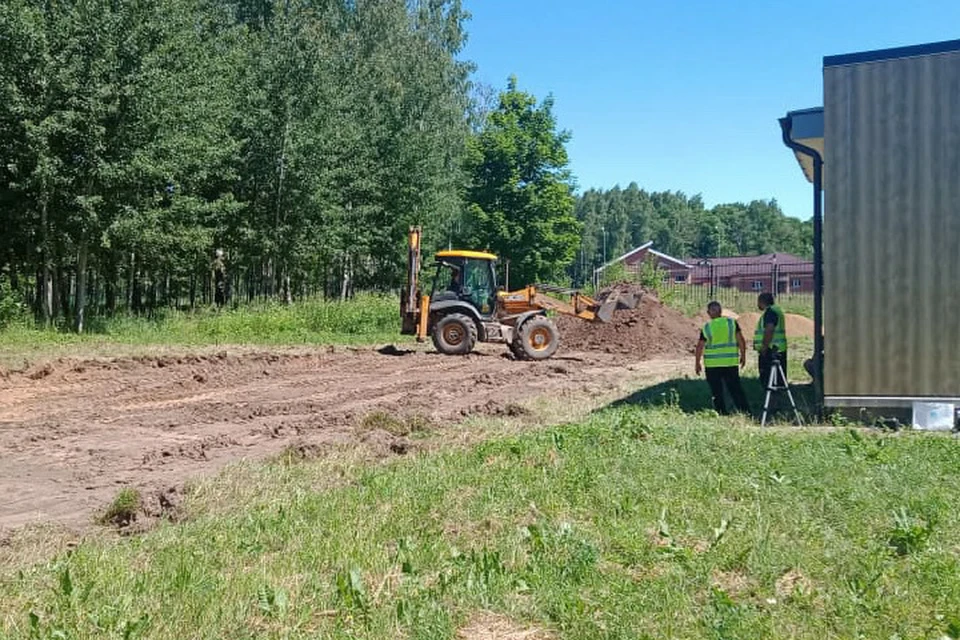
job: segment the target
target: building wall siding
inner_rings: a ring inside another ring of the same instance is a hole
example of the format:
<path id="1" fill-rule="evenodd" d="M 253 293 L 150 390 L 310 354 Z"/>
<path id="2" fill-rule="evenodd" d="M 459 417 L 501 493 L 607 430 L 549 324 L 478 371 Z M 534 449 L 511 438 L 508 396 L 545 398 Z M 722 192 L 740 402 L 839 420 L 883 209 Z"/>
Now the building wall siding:
<path id="1" fill-rule="evenodd" d="M 960 397 L 960 308 L 955 300 L 960 291 L 960 52 L 824 68 L 825 142 L 824 291 L 825 395 L 832 396 Z"/>

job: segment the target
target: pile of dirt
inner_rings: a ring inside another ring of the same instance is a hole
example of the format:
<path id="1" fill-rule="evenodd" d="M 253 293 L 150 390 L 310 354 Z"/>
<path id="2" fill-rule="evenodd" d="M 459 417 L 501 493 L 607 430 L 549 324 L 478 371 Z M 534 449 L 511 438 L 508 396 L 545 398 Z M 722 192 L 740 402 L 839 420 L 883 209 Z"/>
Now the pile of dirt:
<path id="1" fill-rule="evenodd" d="M 785 314 L 788 338 L 801 337 L 813 339 L 814 335 L 814 324 L 812 320 L 803 316 L 792 314 Z"/>
<path id="2" fill-rule="evenodd" d="M 558 317 L 557 322 L 561 335 L 561 345 L 564 350 L 583 351 L 628 355 L 644 360 L 659 357 L 680 357 L 692 354 L 698 337 L 699 327 L 695 321 L 666 306 L 653 294 L 636 287 L 628 289 L 621 286 L 614 291 L 634 294 L 639 297 L 639 302 L 635 309 L 617 311 L 609 323 L 591 323 L 569 317 Z M 612 292 L 603 291 L 601 297 Z"/>
<path id="3" fill-rule="evenodd" d="M 803 316 L 792 314 L 785 314 L 785 318 L 787 327 L 787 335 L 788 339 L 795 338 L 808 338 L 812 339 L 814 334 L 814 324 L 812 320 Z M 752 336 L 760 316 L 759 312 L 750 312 L 739 315 L 738 322 L 745 336 Z"/>

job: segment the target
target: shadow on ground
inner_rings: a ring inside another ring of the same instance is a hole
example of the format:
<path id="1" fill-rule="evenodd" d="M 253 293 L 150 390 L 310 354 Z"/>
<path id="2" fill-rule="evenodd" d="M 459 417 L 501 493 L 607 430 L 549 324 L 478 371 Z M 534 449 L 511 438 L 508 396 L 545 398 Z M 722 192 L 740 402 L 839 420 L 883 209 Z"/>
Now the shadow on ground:
<path id="1" fill-rule="evenodd" d="M 629 395 L 610 404 L 606 408 L 617 408 L 627 406 L 674 406 L 685 413 L 692 414 L 712 410 L 713 406 L 708 385 L 704 379 L 676 378 L 648 387 L 642 388 Z M 805 422 L 812 423 L 815 412 L 815 407 L 812 383 L 801 384 L 791 383 L 791 391 Z M 743 377 L 742 382 L 753 416 L 759 420 L 762 413 L 765 392 L 758 380 L 753 377 Z M 788 398 L 785 392 L 776 392 L 771 399 L 771 406 L 775 411 L 773 420 L 791 423 L 793 417 Z M 732 409 L 734 405 L 731 398 L 727 395 L 727 406 Z"/>

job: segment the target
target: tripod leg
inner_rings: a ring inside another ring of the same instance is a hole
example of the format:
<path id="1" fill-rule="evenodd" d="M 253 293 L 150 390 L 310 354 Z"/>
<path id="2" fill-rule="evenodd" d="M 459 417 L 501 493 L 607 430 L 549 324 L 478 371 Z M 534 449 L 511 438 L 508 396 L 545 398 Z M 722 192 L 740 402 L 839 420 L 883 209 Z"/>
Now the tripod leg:
<path id="1" fill-rule="evenodd" d="M 768 414 L 771 397 L 775 385 L 776 367 L 771 367 L 770 374 L 768 377 L 766 392 L 761 423 L 761 427 L 765 426 Z"/>
<path id="2" fill-rule="evenodd" d="M 784 389 L 786 390 L 789 400 L 794 411 L 798 426 L 803 426 L 803 421 L 800 413 L 799 412 L 791 391 L 789 384 L 787 382 L 786 375 L 781 366 L 778 362 L 777 366 L 784 382 Z"/>

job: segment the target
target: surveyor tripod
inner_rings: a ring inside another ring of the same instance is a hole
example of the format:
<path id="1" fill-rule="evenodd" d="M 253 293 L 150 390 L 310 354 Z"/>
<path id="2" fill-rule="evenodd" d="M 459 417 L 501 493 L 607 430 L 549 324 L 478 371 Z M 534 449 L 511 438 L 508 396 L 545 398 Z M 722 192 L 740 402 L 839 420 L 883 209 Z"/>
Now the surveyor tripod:
<path id="1" fill-rule="evenodd" d="M 794 412 L 797 426 L 803 426 L 803 421 L 792 394 L 782 362 L 780 353 L 775 350 L 772 353 L 772 361 L 766 387 L 766 393 L 761 423 L 761 426 L 765 426 L 769 413 L 770 404 L 773 393 L 780 391 L 786 391 L 791 406 Z M 778 379 L 783 381 L 781 386 L 778 382 Z"/>

